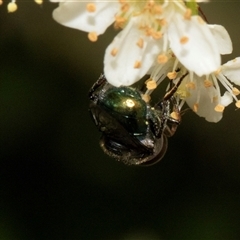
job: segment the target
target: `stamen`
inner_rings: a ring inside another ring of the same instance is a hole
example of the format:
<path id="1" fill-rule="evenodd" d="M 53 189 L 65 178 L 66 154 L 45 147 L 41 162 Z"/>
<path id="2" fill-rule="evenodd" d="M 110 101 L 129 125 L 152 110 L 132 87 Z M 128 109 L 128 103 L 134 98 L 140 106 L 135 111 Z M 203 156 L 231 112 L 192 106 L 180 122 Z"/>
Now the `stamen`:
<path id="1" fill-rule="evenodd" d="M 93 3 L 88 3 L 86 7 L 86 10 L 89 12 L 95 12 L 96 10 L 96 5 Z"/>
<path id="2" fill-rule="evenodd" d="M 186 87 L 187 88 L 193 90 L 197 87 L 196 86 L 194 82 L 189 82 L 185 85 Z"/>
<path id="3" fill-rule="evenodd" d="M 161 39 L 162 37 L 162 32 L 158 31 L 153 31 L 152 34 L 151 34 L 154 39 Z"/>
<path id="4" fill-rule="evenodd" d="M 217 112 L 221 112 L 220 113 L 224 111 L 225 107 L 223 105 L 219 104 L 213 109 Z"/>
<path id="5" fill-rule="evenodd" d="M 127 12 L 128 11 L 130 7 L 128 3 L 124 3 L 121 8 L 122 12 Z"/>
<path id="6" fill-rule="evenodd" d="M 240 100 L 238 100 L 235 104 L 237 108 L 240 108 Z"/>
<path id="7" fill-rule="evenodd" d="M 148 90 L 151 90 L 156 89 L 157 85 L 156 81 L 152 80 L 150 80 L 146 82 L 146 86 Z"/>
<path id="8" fill-rule="evenodd" d="M 134 66 L 134 68 L 140 68 L 141 66 L 141 62 L 139 61 L 135 61 Z"/>
<path id="9" fill-rule="evenodd" d="M 204 81 L 204 86 L 207 88 L 213 86 L 212 82 L 210 80 L 206 79 Z"/>
<path id="10" fill-rule="evenodd" d="M 144 42 L 145 41 L 141 38 L 140 37 L 137 43 L 136 42 L 137 46 L 140 46 L 138 47 L 143 48 Z"/>
<path id="11" fill-rule="evenodd" d="M 239 89 L 238 89 L 235 87 L 233 87 L 232 92 L 235 96 L 239 95 L 240 93 Z"/>
<path id="12" fill-rule="evenodd" d="M 117 52 L 118 54 L 118 49 L 117 48 L 114 48 L 111 50 L 111 54 L 113 57 L 116 56 Z"/>
<path id="13" fill-rule="evenodd" d="M 143 93 L 142 98 L 147 104 L 151 99 L 151 96 L 148 94 L 144 94 Z"/>
<path id="14" fill-rule="evenodd" d="M 167 62 L 168 61 L 168 57 L 164 54 L 159 54 L 161 55 L 158 55 L 157 59 L 158 63 L 162 64 Z"/>
<path id="15" fill-rule="evenodd" d="M 178 74 L 174 71 L 175 72 L 169 72 L 167 75 L 167 77 L 171 80 L 175 79 L 177 75 Z"/>
<path id="16" fill-rule="evenodd" d="M 96 42 L 98 38 L 97 33 L 95 32 L 89 32 L 88 37 L 89 40 L 93 42 Z"/>
<path id="17" fill-rule="evenodd" d="M 184 36 L 180 38 L 180 43 L 182 44 L 186 44 L 189 40 L 189 38 L 185 36 Z"/>
<path id="18" fill-rule="evenodd" d="M 184 15 L 184 19 L 189 20 L 191 19 L 192 14 L 192 10 L 189 8 L 188 7 Z"/>

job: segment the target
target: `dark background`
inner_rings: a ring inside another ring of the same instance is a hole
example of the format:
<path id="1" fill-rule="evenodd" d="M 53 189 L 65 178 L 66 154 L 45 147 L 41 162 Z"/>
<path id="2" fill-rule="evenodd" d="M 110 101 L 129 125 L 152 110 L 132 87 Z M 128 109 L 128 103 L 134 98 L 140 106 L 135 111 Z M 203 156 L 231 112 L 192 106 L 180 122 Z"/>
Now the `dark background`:
<path id="1" fill-rule="evenodd" d="M 216 124 L 207 122 L 190 111 L 184 115 L 182 123 L 174 137 L 170 139 L 168 152 L 165 157 L 159 164 L 146 168 L 126 166 L 111 159 L 102 152 L 98 144 L 99 134 L 89 116 L 87 92 L 102 71 L 102 61 L 105 49 L 116 33 L 112 27 L 94 43 L 89 42 L 86 33 L 61 26 L 52 19 L 51 12 L 58 5 L 45 2 L 42 7 L 32 2 L 18 2 L 18 11 L 12 14 L 7 14 L 6 1 L 0 8 L 0 240 L 24 239 L 41 239 L 104 239 L 129 240 L 182 239 L 240 239 L 240 152 L 239 143 L 240 133 L 240 111 L 235 111 L 234 103 L 225 110 L 223 120 Z M 234 47 L 233 55 L 224 56 L 224 62 L 240 55 L 240 38 L 239 27 L 240 1 L 216 1 L 202 6 L 209 22 L 224 25 L 231 35 Z"/>

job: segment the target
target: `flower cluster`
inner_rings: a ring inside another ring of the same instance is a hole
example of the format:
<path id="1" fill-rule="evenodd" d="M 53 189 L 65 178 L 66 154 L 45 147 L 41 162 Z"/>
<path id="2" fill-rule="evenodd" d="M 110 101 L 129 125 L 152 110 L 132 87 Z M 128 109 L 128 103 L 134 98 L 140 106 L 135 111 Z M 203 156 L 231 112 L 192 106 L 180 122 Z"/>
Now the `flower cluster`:
<path id="1" fill-rule="evenodd" d="M 216 122 L 221 119 L 224 108 L 234 100 L 239 109 L 240 103 L 236 96 L 240 91 L 230 83 L 228 79 L 239 86 L 240 82 L 238 78 L 240 72 L 240 59 L 238 58 L 221 66 L 221 55 L 232 53 L 231 39 L 223 26 L 207 24 L 199 14 L 197 0 L 176 1 L 168 0 L 129 1 L 125 0 L 101 1 L 94 0 L 90 2 L 81 0 L 75 1 L 61 0 L 58 8 L 54 10 L 53 17 L 56 21 L 66 26 L 88 32 L 88 38 L 93 42 L 97 40 L 99 35 L 104 33 L 107 28 L 114 23 L 115 29 L 122 29 L 106 49 L 104 60 L 104 73 L 109 82 L 114 86 L 131 85 L 147 74 L 151 73 L 150 79 L 147 83 L 148 90 L 145 95 L 145 99 L 149 99 L 152 91 L 167 77 L 176 82 L 184 73 L 189 72 L 181 84 L 176 94 L 182 106 L 185 101 L 199 116 L 205 117 L 209 121 Z M 221 97 L 219 82 L 225 87 L 226 91 Z"/>

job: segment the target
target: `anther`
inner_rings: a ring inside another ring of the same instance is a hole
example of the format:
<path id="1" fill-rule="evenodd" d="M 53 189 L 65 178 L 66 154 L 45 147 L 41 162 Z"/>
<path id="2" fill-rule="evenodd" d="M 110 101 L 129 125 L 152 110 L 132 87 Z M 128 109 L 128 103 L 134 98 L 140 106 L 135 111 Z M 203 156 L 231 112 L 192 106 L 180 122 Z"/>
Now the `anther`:
<path id="1" fill-rule="evenodd" d="M 93 3 L 88 3 L 86 7 L 86 10 L 89 12 L 95 12 L 96 10 L 96 5 Z"/>
<path id="2" fill-rule="evenodd" d="M 98 37 L 96 32 L 89 32 L 88 35 L 88 39 L 93 42 L 96 42 L 98 38 Z"/>
<path id="3" fill-rule="evenodd" d="M 144 42 L 145 41 L 141 38 L 140 37 L 136 44 L 138 45 L 136 46 L 140 46 L 138 47 L 143 48 Z"/>
<path id="4" fill-rule="evenodd" d="M 156 89 L 157 85 L 156 81 L 152 80 L 150 80 L 146 82 L 146 86 L 148 90 L 151 90 Z"/>
<path id="5" fill-rule="evenodd" d="M 189 40 L 189 38 L 185 36 L 184 36 L 180 38 L 180 43 L 182 44 L 186 44 Z"/>
<path id="6" fill-rule="evenodd" d="M 239 89 L 238 89 L 235 87 L 233 87 L 232 92 L 235 96 L 239 95 L 240 93 Z"/>
<path id="7" fill-rule="evenodd" d="M 134 66 L 134 68 L 140 68 L 141 66 L 141 62 L 139 61 L 135 61 Z"/>
<path id="8" fill-rule="evenodd" d="M 184 17 L 186 20 L 190 20 L 192 15 L 192 10 L 189 8 L 187 8 L 186 13 L 185 11 Z"/>
<path id="9" fill-rule="evenodd" d="M 162 64 L 167 62 L 168 61 L 168 57 L 164 54 L 159 54 L 161 55 L 158 55 L 157 59 L 158 63 Z"/>
<path id="10" fill-rule="evenodd" d="M 225 107 L 223 105 L 219 104 L 213 109 L 217 112 L 221 112 L 220 113 L 224 111 Z"/>
<path id="11" fill-rule="evenodd" d="M 173 72 L 169 72 L 167 75 L 167 77 L 171 80 L 175 79 L 177 75 L 177 74 L 174 70 Z"/>
<path id="12" fill-rule="evenodd" d="M 16 3 L 14 2 L 10 2 L 7 6 L 8 12 L 11 13 L 16 11 L 17 9 L 18 8 Z"/>
<path id="13" fill-rule="evenodd" d="M 196 102 L 193 106 L 193 111 L 196 113 L 198 110 L 199 104 L 197 103 Z"/>
<path id="14" fill-rule="evenodd" d="M 204 86 L 207 88 L 213 86 L 212 82 L 210 80 L 206 79 L 204 81 Z"/>
<path id="15" fill-rule="evenodd" d="M 117 48 L 114 48 L 111 50 L 111 54 L 113 57 L 116 56 L 117 52 L 118 54 L 118 49 Z"/>

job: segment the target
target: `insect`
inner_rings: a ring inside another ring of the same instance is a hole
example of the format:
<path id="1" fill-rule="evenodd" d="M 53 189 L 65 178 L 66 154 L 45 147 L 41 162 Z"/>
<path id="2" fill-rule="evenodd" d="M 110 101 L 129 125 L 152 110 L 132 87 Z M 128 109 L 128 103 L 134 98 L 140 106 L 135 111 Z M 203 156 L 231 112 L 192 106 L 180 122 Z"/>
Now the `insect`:
<path id="1" fill-rule="evenodd" d="M 103 73 L 89 91 L 90 104 L 89 109 L 95 124 L 102 135 L 100 139 L 100 145 L 104 152 L 117 160 L 129 165 L 142 165 L 147 166 L 152 165 L 158 162 L 162 159 L 166 152 L 168 144 L 168 138 L 174 134 L 181 120 L 178 102 L 174 95 L 183 78 L 189 73 L 185 73 L 176 84 L 172 86 L 162 99 L 156 103 L 153 107 L 142 99 L 142 92 L 135 88 L 123 86 L 121 87 L 115 87 L 109 84 Z M 171 112 L 175 112 L 176 118 L 171 117 Z"/>

